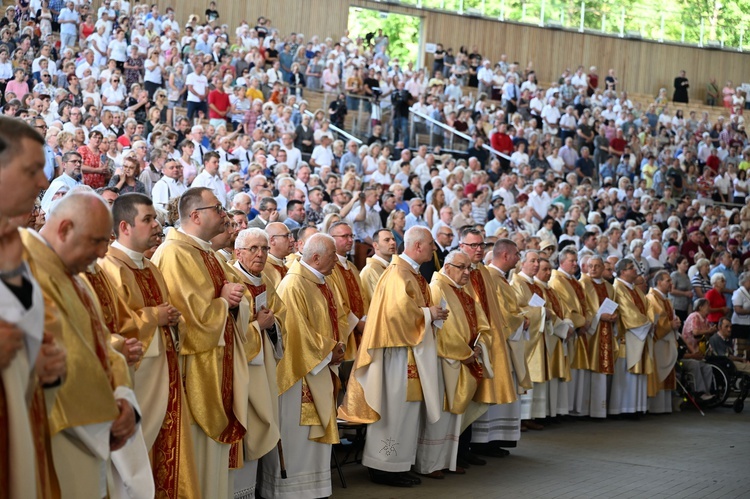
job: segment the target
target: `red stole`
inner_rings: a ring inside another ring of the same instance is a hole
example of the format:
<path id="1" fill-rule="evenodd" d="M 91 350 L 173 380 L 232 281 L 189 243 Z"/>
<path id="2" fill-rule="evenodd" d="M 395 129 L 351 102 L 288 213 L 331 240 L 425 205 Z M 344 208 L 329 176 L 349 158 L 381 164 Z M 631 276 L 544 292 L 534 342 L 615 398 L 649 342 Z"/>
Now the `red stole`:
<path id="1" fill-rule="evenodd" d="M 478 323 L 475 306 L 475 301 L 462 289 L 451 286 L 451 288 L 461 303 L 464 313 L 468 323 L 471 334 L 469 345 L 472 350 L 474 349 L 474 343 L 478 336 Z M 477 362 L 468 365 L 471 374 L 478 380 L 483 379 L 482 365 Z"/>
<path id="2" fill-rule="evenodd" d="M 550 304 L 551 307 L 554 312 L 560 319 L 564 319 L 564 314 L 558 298 L 553 290 L 548 288 L 546 291 L 545 295 Z"/>
<path id="3" fill-rule="evenodd" d="M 0 497 L 5 498 L 10 498 L 10 456 L 9 427 L 9 420 L 6 395 L 3 381 L 0 378 Z"/>
<path id="4" fill-rule="evenodd" d="M 527 281 L 524 278 L 524 280 L 531 291 L 532 293 L 537 294 L 540 298 L 544 296 L 544 292 L 542 290 L 536 283 Z"/>
<path id="5" fill-rule="evenodd" d="M 490 322 L 491 313 L 490 313 L 488 300 L 487 293 L 484 281 L 480 271 L 477 269 L 473 269 L 470 273 L 470 279 L 473 287 L 476 291 L 480 299 L 481 306 L 487 317 L 488 322 Z"/>
<path id="6" fill-rule="evenodd" d="M 266 286 L 267 285 L 263 284 L 256 286 L 250 283 L 246 282 L 246 287 L 250 293 L 253 297 L 253 298 L 257 298 L 260 294 L 266 291 Z"/>
<path id="7" fill-rule="evenodd" d="M 600 322 L 599 329 L 599 364 L 601 372 L 605 374 L 613 374 L 614 370 L 612 338 L 613 335 L 612 324 L 608 322 Z M 599 304 L 603 304 L 608 297 L 607 289 L 605 283 L 598 284 L 592 280 L 592 283 L 596 292 Z"/>
<path id="8" fill-rule="evenodd" d="M 161 327 L 168 367 L 169 387 L 168 403 L 166 413 L 160 429 L 152 448 L 152 468 L 154 472 L 156 491 L 156 497 L 173 497 L 179 486 L 180 441 L 181 421 L 182 414 L 181 407 L 182 392 L 180 388 L 180 374 L 178 356 L 170 330 L 166 327 Z M 155 307 L 165 302 L 159 286 L 150 268 L 143 269 L 131 269 L 143 298 L 145 307 Z"/>
<path id="9" fill-rule="evenodd" d="M 247 432 L 239 421 L 233 411 L 233 365 L 235 325 L 232 317 L 228 316 L 225 323 L 224 338 L 225 343 L 222 362 L 223 368 L 223 374 L 220 383 L 223 409 L 228 420 L 227 426 L 218 439 L 219 442 L 230 444 L 240 441 Z M 219 298 L 226 279 L 224 269 L 213 254 L 201 250 L 200 253 L 214 286 L 215 298 Z M 232 466 L 235 456 L 230 455 L 230 468 Z"/>
<path id="10" fill-rule="evenodd" d="M 361 293 L 361 290 L 351 269 L 340 266 L 340 270 L 343 276 L 350 305 L 351 310 L 359 319 L 365 315 L 364 304 Z"/>
<path id="11" fill-rule="evenodd" d="M 98 320 L 98 316 L 96 310 L 92 297 L 82 284 L 78 281 L 78 277 L 73 275 L 69 275 L 74 288 L 79 299 L 87 310 L 93 334 L 93 345 L 97 357 L 110 382 L 110 386 L 114 389 L 114 382 L 109 359 L 107 351 L 106 344 L 109 340 L 109 334 L 102 326 L 102 322 Z"/>
<path id="12" fill-rule="evenodd" d="M 315 283 L 323 295 L 326 301 L 330 320 L 332 327 L 332 333 L 334 340 L 339 341 L 339 333 L 338 316 L 333 294 L 327 284 Z"/>
<path id="13" fill-rule="evenodd" d="M 627 289 L 640 313 L 647 316 L 645 305 L 640 295 L 636 290 L 626 286 Z"/>
<path id="14" fill-rule="evenodd" d="M 105 277 L 99 272 L 94 273 L 86 272 L 85 275 L 94 290 L 99 300 L 107 327 L 112 335 L 119 332 L 116 322 L 117 312 L 116 299 L 111 293 Z"/>
<path id="15" fill-rule="evenodd" d="M 576 295 L 580 303 L 582 315 L 585 317 L 586 315 L 586 300 L 585 296 L 584 291 L 581 284 L 575 279 L 571 277 L 567 277 L 568 281 L 573 288 Z"/>
<path id="16" fill-rule="evenodd" d="M 284 265 L 277 265 L 273 263 L 271 263 L 272 267 L 277 270 L 280 274 L 282 279 L 285 277 L 288 270 Z"/>

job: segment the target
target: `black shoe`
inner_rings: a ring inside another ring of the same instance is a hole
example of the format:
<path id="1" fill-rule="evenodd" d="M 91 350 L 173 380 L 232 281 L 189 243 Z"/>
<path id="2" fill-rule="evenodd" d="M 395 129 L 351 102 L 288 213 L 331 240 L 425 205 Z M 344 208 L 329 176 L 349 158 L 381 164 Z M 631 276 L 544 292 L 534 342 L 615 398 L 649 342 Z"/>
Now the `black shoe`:
<path id="1" fill-rule="evenodd" d="M 405 480 L 409 481 L 414 485 L 418 485 L 422 483 L 420 478 L 408 472 L 401 472 L 400 474 Z"/>
<path id="2" fill-rule="evenodd" d="M 486 460 L 482 459 L 475 454 L 474 453 L 470 453 L 466 455 L 464 459 L 468 464 L 472 465 L 483 466 L 487 464 Z"/>
<path id="3" fill-rule="evenodd" d="M 480 450 L 475 451 L 476 454 L 483 456 L 500 458 L 508 456 L 510 454 L 507 450 L 497 447 L 487 447 L 489 448 L 484 448 Z"/>
<path id="4" fill-rule="evenodd" d="M 415 483 L 404 476 L 400 473 L 394 473 L 371 469 L 369 469 L 370 478 L 373 483 L 397 487 L 412 487 Z"/>

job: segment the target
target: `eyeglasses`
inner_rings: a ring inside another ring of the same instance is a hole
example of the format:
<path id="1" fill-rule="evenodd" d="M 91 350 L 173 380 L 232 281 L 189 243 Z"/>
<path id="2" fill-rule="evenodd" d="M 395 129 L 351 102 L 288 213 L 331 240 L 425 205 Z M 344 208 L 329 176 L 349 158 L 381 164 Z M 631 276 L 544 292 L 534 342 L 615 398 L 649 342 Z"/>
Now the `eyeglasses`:
<path id="1" fill-rule="evenodd" d="M 471 249 L 484 248 L 486 247 L 486 244 L 482 242 L 483 243 L 460 243 L 463 245 L 470 247 Z"/>
<path id="2" fill-rule="evenodd" d="M 121 80 L 117 79 L 113 79 L 112 82 L 118 82 Z"/>
<path id="3" fill-rule="evenodd" d="M 264 253 L 268 253 L 270 251 L 270 247 L 266 246 L 252 246 L 248 248 L 236 248 L 240 250 L 245 250 L 249 252 L 251 254 L 257 254 L 260 250 Z"/>
<path id="4" fill-rule="evenodd" d="M 77 164 L 82 164 L 82 160 L 69 160 L 68 163 Z"/>
<path id="5" fill-rule="evenodd" d="M 281 237 L 289 239 L 293 238 L 293 234 L 291 233 L 286 234 L 272 235 L 271 234 L 270 238 Z"/>
<path id="6" fill-rule="evenodd" d="M 49 128 L 45 125 L 35 125 L 35 128 L 42 129 L 47 129 Z"/>
<path id="7" fill-rule="evenodd" d="M 471 269 L 471 266 L 468 266 L 456 265 L 452 263 L 448 263 L 447 265 L 449 265 L 455 268 L 459 269 L 459 271 L 463 272 Z"/>
<path id="8" fill-rule="evenodd" d="M 337 238 L 353 239 L 354 238 L 353 234 L 344 234 L 342 235 L 332 235 L 332 237 Z"/>
<path id="9" fill-rule="evenodd" d="M 437 235 L 447 236 L 452 238 L 455 235 L 451 232 L 442 232 L 444 233 L 440 233 Z"/>
<path id="10" fill-rule="evenodd" d="M 199 211 L 213 209 L 219 214 L 226 213 L 226 209 L 221 203 L 215 205 L 197 208 L 193 211 Z"/>
<path id="11" fill-rule="evenodd" d="M 43 78 L 48 78 L 51 76 L 49 75 L 42 75 Z"/>

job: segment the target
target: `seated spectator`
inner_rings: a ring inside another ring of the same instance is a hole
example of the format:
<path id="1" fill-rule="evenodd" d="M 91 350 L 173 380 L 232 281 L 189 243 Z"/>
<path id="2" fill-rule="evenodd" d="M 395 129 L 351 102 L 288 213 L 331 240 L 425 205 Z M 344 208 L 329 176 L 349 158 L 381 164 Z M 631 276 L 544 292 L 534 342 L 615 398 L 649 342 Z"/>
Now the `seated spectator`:
<path id="1" fill-rule="evenodd" d="M 747 359 L 734 355 L 734 350 L 732 344 L 731 335 L 732 325 L 730 320 L 724 317 L 719 322 L 717 333 L 710 338 L 708 344 L 707 356 L 725 357 L 732 361 L 734 366 L 738 371 L 746 374 L 750 374 L 750 364 Z"/>

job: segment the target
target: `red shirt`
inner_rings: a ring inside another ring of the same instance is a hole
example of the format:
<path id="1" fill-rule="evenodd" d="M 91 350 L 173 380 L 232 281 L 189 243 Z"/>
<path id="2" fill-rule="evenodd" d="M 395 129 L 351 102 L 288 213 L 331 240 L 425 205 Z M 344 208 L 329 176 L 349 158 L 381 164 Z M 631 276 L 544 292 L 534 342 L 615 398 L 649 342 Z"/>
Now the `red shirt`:
<path id="1" fill-rule="evenodd" d="M 91 151 L 91 149 L 87 146 L 81 146 L 77 151 L 81 156 L 83 165 L 93 168 L 101 168 L 101 156 Z M 104 173 L 84 173 L 82 176 L 83 183 L 89 186 L 93 189 L 101 188 L 106 186 L 106 178 Z"/>
<path id="2" fill-rule="evenodd" d="M 711 309 L 726 307 L 726 302 L 725 298 L 722 293 L 717 292 L 715 288 L 711 288 L 705 295 L 705 297 L 708 301 L 710 310 Z M 718 323 L 721 318 L 725 316 L 725 314 L 721 312 L 711 312 L 707 315 L 707 319 L 709 323 Z"/>
<path id="3" fill-rule="evenodd" d="M 491 137 L 491 144 L 492 148 L 500 152 L 511 155 L 513 151 L 513 144 L 512 140 L 509 135 L 504 133 L 496 132 Z"/>
<path id="4" fill-rule="evenodd" d="M 719 157 L 715 155 L 710 155 L 707 159 L 706 161 L 706 165 L 710 168 L 716 173 L 718 173 L 718 171 L 721 161 Z"/>
<path id="5" fill-rule="evenodd" d="M 227 116 L 222 116 L 215 112 L 210 106 L 211 104 L 221 111 L 224 112 L 228 110 L 230 106 L 229 95 L 222 91 L 213 90 L 208 94 L 209 112 L 209 119 L 222 119 Z"/>
<path id="6" fill-rule="evenodd" d="M 624 149 L 627 144 L 627 143 L 624 139 L 615 137 L 610 141 L 610 145 L 613 150 L 618 151 L 624 151 Z"/>

